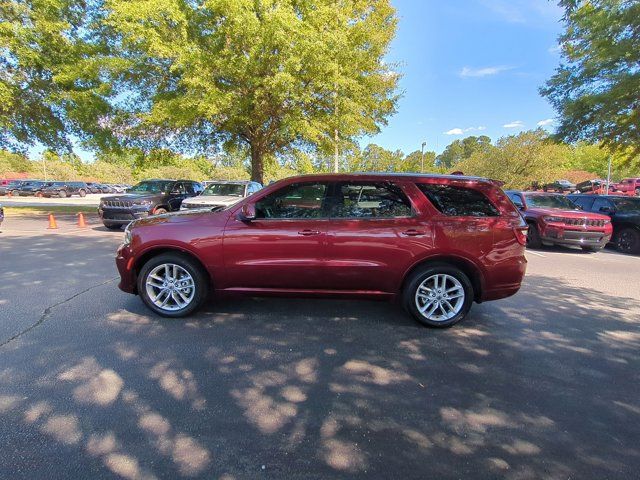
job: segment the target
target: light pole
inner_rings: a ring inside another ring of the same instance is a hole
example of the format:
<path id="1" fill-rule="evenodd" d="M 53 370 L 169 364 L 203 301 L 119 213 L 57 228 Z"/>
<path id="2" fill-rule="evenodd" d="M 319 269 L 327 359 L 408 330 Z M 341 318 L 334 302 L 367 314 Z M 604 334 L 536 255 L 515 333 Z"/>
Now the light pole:
<path id="1" fill-rule="evenodd" d="M 426 142 L 422 142 L 421 147 L 421 173 L 424 173 L 424 150 L 426 146 Z"/>
<path id="2" fill-rule="evenodd" d="M 606 187 L 606 193 L 604 194 L 609 195 L 610 193 L 610 186 L 611 174 L 612 162 L 611 155 L 609 155 L 608 158 L 608 171 Z"/>

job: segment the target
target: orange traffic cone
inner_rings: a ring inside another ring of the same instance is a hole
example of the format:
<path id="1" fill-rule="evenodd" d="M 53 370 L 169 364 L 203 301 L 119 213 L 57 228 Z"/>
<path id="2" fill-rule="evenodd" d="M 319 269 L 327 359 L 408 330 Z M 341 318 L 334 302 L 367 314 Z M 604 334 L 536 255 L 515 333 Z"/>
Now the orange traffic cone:
<path id="1" fill-rule="evenodd" d="M 58 229 L 57 225 L 56 220 L 53 214 L 49 214 L 49 224 L 48 229 Z"/>
<path id="2" fill-rule="evenodd" d="M 78 214 L 78 227 L 82 228 L 86 228 L 87 226 L 85 222 L 84 216 L 82 212 L 81 212 L 79 213 Z"/>

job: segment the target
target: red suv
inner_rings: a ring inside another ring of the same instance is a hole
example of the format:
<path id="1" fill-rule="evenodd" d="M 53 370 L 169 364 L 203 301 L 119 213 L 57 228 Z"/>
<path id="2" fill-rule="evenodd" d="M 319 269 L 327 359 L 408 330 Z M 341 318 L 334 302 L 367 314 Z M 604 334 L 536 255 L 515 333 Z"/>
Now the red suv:
<path id="1" fill-rule="evenodd" d="M 218 294 L 311 296 L 398 299 L 416 319 L 426 325 L 443 327 L 455 324 L 467 314 L 473 301 L 479 302 L 511 296 L 519 290 L 526 268 L 524 253 L 527 226 L 512 203 L 494 181 L 474 177 L 385 174 L 338 174 L 294 177 L 279 181 L 227 208 L 213 212 L 200 210 L 155 216 L 133 222 L 125 231 L 125 240 L 118 250 L 116 261 L 121 278 L 119 288 L 126 292 L 139 294 L 150 309 L 163 316 L 178 317 L 188 315 L 202 305 L 210 292 Z"/>
<path id="2" fill-rule="evenodd" d="M 553 245 L 578 246 L 584 250 L 593 252 L 601 250 L 610 240 L 613 230 L 609 216 L 584 211 L 564 195 L 548 193 L 507 191 L 507 195 L 520 210 L 529 227 L 527 245 L 532 248 L 539 248 L 545 245 Z"/>
<path id="3" fill-rule="evenodd" d="M 640 196 L 640 178 L 627 178 L 622 180 L 622 181 L 615 185 L 617 192 L 624 193 L 628 195 L 635 195 Z"/>

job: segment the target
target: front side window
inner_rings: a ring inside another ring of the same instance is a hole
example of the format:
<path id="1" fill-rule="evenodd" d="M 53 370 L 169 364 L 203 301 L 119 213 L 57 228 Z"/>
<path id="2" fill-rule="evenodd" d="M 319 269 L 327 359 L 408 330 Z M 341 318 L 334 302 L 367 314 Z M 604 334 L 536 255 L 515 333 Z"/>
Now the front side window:
<path id="1" fill-rule="evenodd" d="M 354 182 L 337 184 L 336 195 L 332 203 L 330 216 L 337 218 L 387 218 L 408 217 L 412 215 L 412 208 L 409 200 L 400 187 L 386 182 Z"/>
<path id="2" fill-rule="evenodd" d="M 593 197 L 585 196 L 581 197 L 571 197 L 571 200 L 578 205 L 584 210 L 591 210 L 592 204 L 593 206 L 594 199 Z"/>
<path id="3" fill-rule="evenodd" d="M 301 183 L 288 185 L 260 199 L 256 204 L 256 217 L 267 219 L 313 219 L 325 217 L 324 203 L 327 190 L 327 183 Z"/>
<path id="4" fill-rule="evenodd" d="M 612 209 L 613 207 L 612 203 L 609 200 L 601 198 L 596 198 L 593 205 L 593 210 L 596 212 L 601 212 L 603 208 L 607 208 Z"/>
<path id="5" fill-rule="evenodd" d="M 482 192 L 471 188 L 442 184 L 417 184 L 418 188 L 424 193 L 436 209 L 445 215 L 450 216 L 461 216 L 486 217 L 499 216 L 499 211 Z"/>
<path id="6" fill-rule="evenodd" d="M 520 208 L 521 207 L 523 206 L 523 203 L 521 198 L 519 194 L 515 193 L 511 193 L 510 195 L 509 193 L 509 197 L 514 204 L 515 205 Z"/>

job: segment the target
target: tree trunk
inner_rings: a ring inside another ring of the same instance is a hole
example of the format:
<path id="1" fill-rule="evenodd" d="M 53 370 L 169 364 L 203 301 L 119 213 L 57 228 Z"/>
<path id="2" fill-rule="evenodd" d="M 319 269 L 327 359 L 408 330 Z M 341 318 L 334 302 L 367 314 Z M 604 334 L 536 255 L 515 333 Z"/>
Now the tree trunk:
<path id="1" fill-rule="evenodd" d="M 264 185 L 264 154 L 261 149 L 254 145 L 251 145 L 251 180 L 259 183 Z"/>

